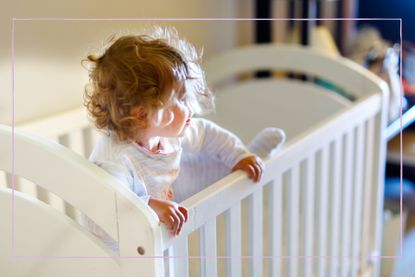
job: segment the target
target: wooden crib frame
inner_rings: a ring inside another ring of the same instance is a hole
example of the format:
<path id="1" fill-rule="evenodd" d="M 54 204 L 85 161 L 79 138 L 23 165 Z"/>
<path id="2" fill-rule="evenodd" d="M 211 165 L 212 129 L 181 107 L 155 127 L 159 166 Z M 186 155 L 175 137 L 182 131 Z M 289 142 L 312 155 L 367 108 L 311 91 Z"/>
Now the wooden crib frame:
<path id="1" fill-rule="evenodd" d="M 253 79 L 237 89 L 251 89 L 252 85 L 262 89 L 288 88 L 294 92 L 288 103 L 301 93 L 317 91 L 322 103 L 338 103 L 339 109 L 325 114 L 312 125 L 304 118 L 306 129 L 301 132 L 294 130 L 285 147 L 273 157 L 265 160 L 266 168 L 261 182 L 255 185 L 241 172 L 233 173 L 181 203 L 189 208 L 189 219 L 179 237 L 170 237 L 158 221 L 154 212 L 111 176 L 76 153 L 86 156 L 97 138 L 87 119 L 83 108 L 18 126 L 21 128 L 0 127 L 0 167 L 7 181 L 0 190 L 0 218 L 6 218 L 1 223 L 0 245 L 7 245 L 0 252 L 0 271 L 8 276 L 27 276 L 35 271 L 42 276 L 189 276 L 189 264 L 196 260 L 201 276 L 240 276 L 244 273 L 255 276 L 379 276 L 380 247 L 383 200 L 383 179 L 386 141 L 385 135 L 388 89 L 385 83 L 363 68 L 343 58 L 331 56 L 301 47 L 266 45 L 240 48 L 218 56 L 205 65 L 209 84 L 216 84 L 247 70 L 282 70 L 320 77 L 341 87 L 353 95 L 357 100 L 345 104 L 325 88 L 292 80 L 273 80 L 269 82 Z M 79 213 L 84 213 L 118 242 L 118 251 L 112 250 L 78 223 Z M 199 235 L 199 255 L 191 256 L 188 237 L 196 231 Z M 219 236 L 224 237 L 225 255 L 218 255 Z M 248 220 L 240 217 L 246 208 Z M 224 223 L 217 223 L 218 216 L 223 216 Z M 217 270 L 222 261 L 225 269 Z M 55 143 L 49 139 L 61 142 L 65 147 Z M 244 235 L 250 238 L 245 243 Z"/>

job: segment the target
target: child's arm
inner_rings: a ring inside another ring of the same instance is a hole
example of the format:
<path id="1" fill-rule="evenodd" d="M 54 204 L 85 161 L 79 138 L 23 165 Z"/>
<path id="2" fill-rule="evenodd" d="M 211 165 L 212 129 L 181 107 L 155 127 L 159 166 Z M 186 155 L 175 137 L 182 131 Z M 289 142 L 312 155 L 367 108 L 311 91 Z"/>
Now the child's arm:
<path id="1" fill-rule="evenodd" d="M 90 158 L 90 160 L 102 168 L 110 174 L 119 180 L 120 184 L 132 191 L 155 211 L 160 221 L 164 223 L 174 236 L 179 234 L 184 223 L 187 221 L 188 213 L 187 209 L 171 201 L 166 201 L 150 197 L 147 190 L 146 185 L 141 175 L 137 173 L 137 171 L 128 155 L 125 155 L 125 152 L 120 151 L 120 148 L 114 147 L 110 137 L 104 136 L 96 146 Z"/>
<path id="2" fill-rule="evenodd" d="M 133 168 L 128 161 L 122 160 L 117 160 L 116 162 L 112 161 L 94 161 L 95 165 L 96 164 L 113 176 L 118 179 L 119 182 L 133 192 L 147 204 L 149 200 L 149 196 L 145 185 L 142 179 L 138 177 L 136 173 Z"/>
<path id="3" fill-rule="evenodd" d="M 171 201 L 158 199 L 156 198 L 150 197 L 148 203 L 148 204 L 156 213 L 159 218 L 160 222 L 164 223 L 169 230 L 172 235 L 179 235 L 181 231 L 183 225 L 188 219 L 188 210 L 183 206 Z"/>
<path id="4" fill-rule="evenodd" d="M 130 189 L 154 210 L 160 221 L 166 225 L 172 235 L 179 235 L 182 227 L 185 222 L 187 222 L 188 216 L 188 212 L 186 208 L 174 202 L 155 198 L 148 195 L 146 188 L 143 182 L 138 178 L 134 172 L 128 169 L 128 166 L 122 167 L 123 162 L 118 163 L 102 162 L 97 164 L 115 177 L 124 185 Z"/>
<path id="5" fill-rule="evenodd" d="M 248 151 L 239 138 L 227 130 L 208 120 L 199 118 L 195 118 L 183 139 L 183 147 L 185 151 L 200 153 L 222 162 L 233 172 L 233 171 L 241 169 L 248 173 L 249 177 L 256 181 L 260 180 L 264 168 L 264 164 L 260 158 Z"/>

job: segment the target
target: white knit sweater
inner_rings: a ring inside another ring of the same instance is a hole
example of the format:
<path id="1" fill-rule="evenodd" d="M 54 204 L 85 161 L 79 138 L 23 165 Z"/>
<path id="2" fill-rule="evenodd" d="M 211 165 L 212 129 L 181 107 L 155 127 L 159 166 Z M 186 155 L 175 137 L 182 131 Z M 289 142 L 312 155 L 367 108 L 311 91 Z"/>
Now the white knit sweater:
<path id="1" fill-rule="evenodd" d="M 197 156 L 199 160 L 204 158 L 208 161 L 223 164 L 223 171 L 229 171 L 237 162 L 246 157 L 252 155 L 235 135 L 206 119 L 194 118 L 182 137 L 176 138 L 162 138 L 161 144 L 170 144 L 172 150 L 168 152 L 153 153 L 133 142 L 120 142 L 114 134 L 104 135 L 95 147 L 90 157 L 92 161 L 114 176 L 147 203 L 150 196 L 157 198 L 180 201 L 197 191 L 202 189 L 212 178 L 212 171 L 204 166 L 192 169 L 185 163 L 186 168 L 185 173 L 188 177 L 182 174 L 181 181 L 175 184 L 173 190 L 173 184 L 179 174 L 181 156 L 184 151 L 186 160 Z M 195 184 L 185 182 L 194 173 L 198 174 L 200 182 Z"/>
<path id="2" fill-rule="evenodd" d="M 231 169 L 237 162 L 246 157 L 252 155 L 236 136 L 212 122 L 204 119 L 194 119 L 182 138 L 164 138 L 162 142 L 171 144 L 173 150 L 169 152 L 152 153 L 136 144 L 120 142 L 114 134 L 104 135 L 95 147 L 89 159 L 114 176 L 124 185 L 130 189 L 140 198 L 147 203 L 150 196 L 166 199 L 171 199 L 180 202 L 203 189 L 217 180 L 230 173 Z M 285 135 L 283 130 L 275 128 L 266 128 L 259 133 L 249 145 L 249 149 L 258 156 L 265 157 L 276 152 L 285 141 Z M 118 243 L 87 217 L 82 215 L 81 223 L 113 250 L 118 252 Z"/>

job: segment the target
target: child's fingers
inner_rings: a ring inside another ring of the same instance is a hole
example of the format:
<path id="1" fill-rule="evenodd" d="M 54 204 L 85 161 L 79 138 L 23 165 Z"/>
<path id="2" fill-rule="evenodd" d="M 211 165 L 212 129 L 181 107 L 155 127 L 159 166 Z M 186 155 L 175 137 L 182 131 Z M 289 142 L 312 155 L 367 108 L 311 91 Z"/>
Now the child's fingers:
<path id="1" fill-rule="evenodd" d="M 242 170 L 240 169 L 244 170 L 238 163 L 237 165 L 233 167 L 231 171 L 232 173 L 238 170 Z"/>
<path id="2" fill-rule="evenodd" d="M 265 167 L 265 165 L 262 160 L 258 157 L 254 156 L 250 156 L 240 161 L 232 168 L 232 172 L 236 171 L 237 170 L 241 170 L 245 171 L 252 180 L 256 182 L 260 181 L 263 172 Z"/>
<path id="3" fill-rule="evenodd" d="M 264 166 L 262 165 L 260 164 L 262 163 L 258 163 L 257 165 L 258 169 L 258 181 L 260 181 L 264 170 Z"/>
<path id="4" fill-rule="evenodd" d="M 256 182 L 258 182 L 261 175 L 261 171 L 260 166 L 256 163 L 255 163 L 250 166 L 253 168 L 254 172 L 254 176 L 251 178 Z"/>
<path id="5" fill-rule="evenodd" d="M 240 170 L 238 169 L 245 171 L 251 179 L 256 180 L 256 172 L 254 166 L 250 164 L 244 164 L 243 166 L 239 167 L 235 167 L 234 170 Z"/>
<path id="6" fill-rule="evenodd" d="M 185 218 L 185 222 L 189 221 L 188 220 L 188 211 L 185 207 L 181 206 L 178 207 L 178 208 L 182 214 L 183 214 Z"/>
<path id="7" fill-rule="evenodd" d="M 171 234 L 174 235 L 176 234 L 180 223 L 180 219 L 176 213 L 175 211 L 171 211 L 170 217 L 173 219 L 172 229 L 171 227 L 170 231 L 171 229 Z"/>
<path id="8" fill-rule="evenodd" d="M 179 206 L 178 209 L 180 211 L 177 211 L 181 214 L 182 218 L 182 222 L 178 230 L 177 235 L 179 235 L 184 224 L 185 223 L 187 222 L 188 218 L 188 211 L 185 207 L 181 206 Z"/>
<path id="9" fill-rule="evenodd" d="M 259 166 L 259 165 L 256 164 L 252 167 L 254 167 L 255 173 L 254 181 L 257 182 L 260 180 L 261 174 L 261 170 Z"/>
<path id="10" fill-rule="evenodd" d="M 160 220 L 160 221 L 166 225 L 167 229 L 171 231 L 172 229 L 173 231 L 174 225 L 174 218 L 171 216 L 169 215 L 165 217 L 161 217 Z"/>
<path id="11" fill-rule="evenodd" d="M 256 162 L 253 166 L 255 171 L 255 181 L 258 182 L 260 181 L 263 173 L 264 167 L 260 162 Z"/>
<path id="12" fill-rule="evenodd" d="M 247 173 L 248 173 L 248 175 L 251 179 L 255 180 L 256 176 L 255 169 L 253 165 L 248 164 L 244 166 L 243 170 Z"/>
<path id="13" fill-rule="evenodd" d="M 178 235 L 179 235 L 180 232 L 185 221 L 185 217 L 184 216 L 178 208 L 176 211 L 176 215 L 177 215 L 180 221 L 179 220 L 177 230 L 175 234 Z"/>
<path id="14" fill-rule="evenodd" d="M 257 168 L 257 175 L 258 173 L 257 178 L 258 176 L 257 180 L 260 181 L 264 170 L 265 170 L 265 165 L 264 163 L 260 158 L 256 157 L 255 162 L 255 164 Z"/>

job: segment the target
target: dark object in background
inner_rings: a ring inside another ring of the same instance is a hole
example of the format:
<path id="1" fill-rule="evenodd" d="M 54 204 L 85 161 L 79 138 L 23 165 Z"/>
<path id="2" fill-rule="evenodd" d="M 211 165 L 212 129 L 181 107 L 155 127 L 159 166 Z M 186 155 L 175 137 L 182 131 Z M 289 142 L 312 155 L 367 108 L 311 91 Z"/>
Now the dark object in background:
<path id="1" fill-rule="evenodd" d="M 414 14 L 415 10 L 415 1 L 411 0 L 375 0 L 377 1 L 369 0 L 358 0 L 358 18 L 395 18 L 398 20 L 389 20 L 359 21 L 357 26 L 369 24 L 376 27 L 381 31 L 382 37 L 394 43 L 400 43 L 400 36 L 399 19 L 402 18 L 402 25 L 403 39 L 415 43 L 415 18 Z"/>
<path id="2" fill-rule="evenodd" d="M 255 23 L 255 43 L 270 43 L 272 40 L 272 20 L 257 20 Z M 272 4 L 271 0 L 255 0 L 255 18 L 261 18 L 268 19 L 272 18 Z M 258 78 L 266 78 L 271 76 L 271 71 L 259 71 L 254 75 Z"/>

